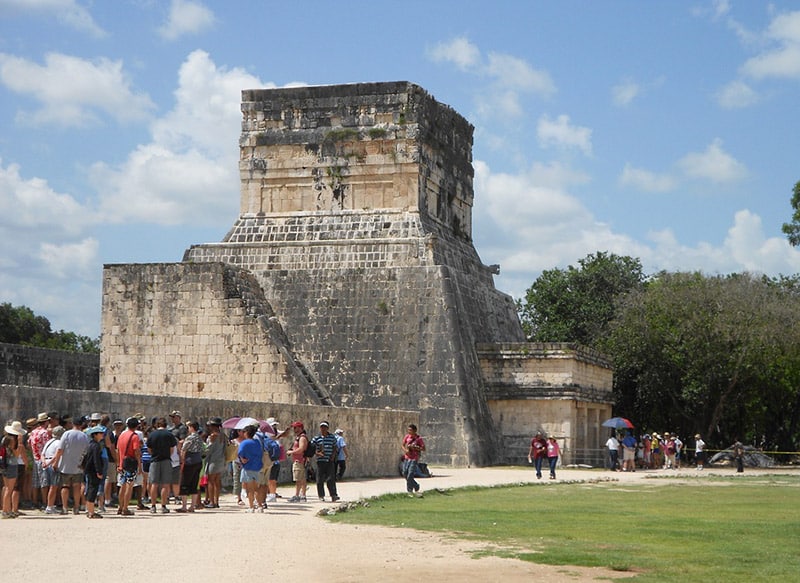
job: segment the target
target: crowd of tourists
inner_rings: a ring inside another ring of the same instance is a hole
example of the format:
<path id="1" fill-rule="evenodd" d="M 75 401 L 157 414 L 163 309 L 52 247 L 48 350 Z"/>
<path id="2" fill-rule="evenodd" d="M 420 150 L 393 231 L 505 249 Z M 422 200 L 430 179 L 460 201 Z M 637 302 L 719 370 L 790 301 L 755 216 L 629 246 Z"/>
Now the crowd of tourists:
<path id="1" fill-rule="evenodd" d="M 25 423 L 15 419 L 6 423 L 0 445 L 0 474 L 2 478 L 2 519 L 8 519 L 26 515 L 26 510 L 40 511 L 49 515 L 82 514 L 96 520 L 116 508 L 116 515 L 131 516 L 138 510 L 154 514 L 187 513 L 219 507 L 224 475 L 232 483 L 236 502 L 248 512 L 263 512 L 280 497 L 277 492 L 281 464 L 290 462 L 295 493 L 287 503 L 306 502 L 309 476 L 316 481 L 318 499 L 325 501 L 326 492 L 332 502 L 339 500 L 336 483 L 344 478 L 349 452 L 342 428 L 331 431 L 328 421 L 319 422 L 319 431 L 312 438 L 301 421 L 294 421 L 284 431 L 273 417 L 264 421 L 248 418 L 237 420 L 232 428 L 219 417 L 212 417 L 202 424 L 192 420 L 184 422 L 180 411 L 174 410 L 167 416 L 148 419 L 140 413 L 123 420 L 98 413 L 76 418 L 53 411 L 40 413 Z"/>
<path id="2" fill-rule="evenodd" d="M 699 433 L 694 436 L 694 450 L 691 460 L 687 458 L 685 445 L 678 435 L 669 432 L 646 434 L 636 437 L 630 429 L 622 431 L 613 431 L 605 444 L 608 451 L 608 468 L 614 471 L 635 472 L 637 468 L 642 469 L 652 469 L 677 470 L 691 462 L 697 470 L 703 470 L 706 463 L 706 445 Z"/>

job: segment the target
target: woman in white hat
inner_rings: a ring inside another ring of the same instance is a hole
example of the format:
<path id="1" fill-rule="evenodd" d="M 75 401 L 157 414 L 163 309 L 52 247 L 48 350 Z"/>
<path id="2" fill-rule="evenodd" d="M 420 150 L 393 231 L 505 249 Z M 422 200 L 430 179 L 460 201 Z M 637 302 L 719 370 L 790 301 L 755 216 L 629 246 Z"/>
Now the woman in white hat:
<path id="1" fill-rule="evenodd" d="M 3 429 L 5 434 L 0 445 L 0 466 L 4 471 L 3 476 L 2 519 L 15 518 L 19 515 L 18 509 L 20 492 L 15 488 L 17 481 L 19 459 L 26 459 L 22 437 L 28 432 L 22 426 L 21 421 L 14 421 Z"/>

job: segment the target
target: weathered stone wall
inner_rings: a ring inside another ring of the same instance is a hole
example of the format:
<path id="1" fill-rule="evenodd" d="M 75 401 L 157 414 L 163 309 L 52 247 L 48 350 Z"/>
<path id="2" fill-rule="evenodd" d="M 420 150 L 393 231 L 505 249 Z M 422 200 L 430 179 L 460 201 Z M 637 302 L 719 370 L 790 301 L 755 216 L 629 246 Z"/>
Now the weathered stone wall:
<path id="1" fill-rule="evenodd" d="M 46 387 L 62 387 L 71 389 L 96 391 L 99 386 L 99 371 L 100 357 L 96 354 L 79 353 L 11 344 L 0 343 L 0 384 L 15 384 Z"/>
<path id="2" fill-rule="evenodd" d="M 201 422 L 213 416 L 228 418 L 235 416 L 252 416 L 259 419 L 274 417 L 286 427 L 294 420 L 304 421 L 310 434 L 315 434 L 319 421 L 328 420 L 333 427 L 344 428 L 350 455 L 347 468 L 347 477 L 392 476 L 397 475 L 398 461 L 401 452 L 400 444 L 408 423 L 419 423 L 418 413 L 410 411 L 330 407 L 295 404 L 273 404 L 256 401 L 220 400 L 172 395 L 161 396 L 89 391 L 81 391 L 2 384 L 0 388 L 0 417 L 4 420 L 30 418 L 43 411 L 56 411 L 77 416 L 96 412 L 107 413 L 114 418 L 125 418 L 135 413 L 142 413 L 147 418 L 163 416 L 175 409 L 182 411 L 185 420 L 195 419 Z M 282 468 L 282 482 L 291 480 L 287 463 L 286 469 Z M 398 490 L 402 491 L 404 485 L 398 484 Z M 288 439 L 283 442 L 285 446 L 290 444 Z"/>
<path id="3" fill-rule="evenodd" d="M 313 402 L 285 349 L 257 320 L 268 321 L 273 314 L 258 284 L 248 273 L 219 264 L 180 264 L 105 265 L 103 276 L 102 346 L 101 369 L 104 391 L 185 397 L 221 398 L 239 400 L 257 400 L 273 403 L 306 403 Z"/>
<path id="4" fill-rule="evenodd" d="M 477 348 L 483 372 L 490 409 L 503 441 L 502 460 L 507 463 L 518 463 L 527 457 L 530 440 L 537 429 L 556 436 L 562 449 L 562 463 L 599 464 L 599 451 L 605 441 L 607 432 L 600 424 L 611 415 L 613 400 L 612 389 L 613 373 L 610 362 L 601 354 L 588 348 L 566 343 L 506 343 L 502 344 L 480 344 Z"/>

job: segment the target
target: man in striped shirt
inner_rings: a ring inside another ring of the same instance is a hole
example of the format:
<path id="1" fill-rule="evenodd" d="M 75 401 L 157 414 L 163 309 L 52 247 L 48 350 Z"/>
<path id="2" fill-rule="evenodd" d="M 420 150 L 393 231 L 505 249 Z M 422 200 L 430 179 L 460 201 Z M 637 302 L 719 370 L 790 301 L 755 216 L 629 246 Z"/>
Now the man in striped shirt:
<path id="1" fill-rule="evenodd" d="M 336 437 L 329 430 L 329 423 L 326 421 L 321 421 L 319 427 L 321 432 L 311 440 L 316 447 L 316 455 L 317 467 L 316 480 L 317 490 L 320 501 L 324 501 L 326 483 L 333 503 L 339 500 L 336 485 L 336 468 L 337 446 Z"/>

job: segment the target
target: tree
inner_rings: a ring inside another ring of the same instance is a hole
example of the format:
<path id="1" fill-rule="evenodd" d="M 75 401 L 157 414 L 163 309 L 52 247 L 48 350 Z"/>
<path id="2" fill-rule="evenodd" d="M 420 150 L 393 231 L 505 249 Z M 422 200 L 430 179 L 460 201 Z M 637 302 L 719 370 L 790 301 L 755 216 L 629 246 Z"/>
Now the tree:
<path id="1" fill-rule="evenodd" d="M 601 251 L 579 260 L 579 267 L 569 266 L 566 270 L 558 269 L 544 271 L 527 291 L 523 302 L 518 301 L 518 309 L 525 334 L 530 340 L 544 342 L 575 342 L 595 347 L 607 333 L 609 323 L 613 317 L 615 301 L 621 296 L 633 290 L 641 289 L 645 281 L 640 260 Z"/>
<path id="2" fill-rule="evenodd" d="M 789 242 L 792 246 L 796 246 L 800 245 L 800 181 L 798 181 L 793 188 L 793 194 L 791 198 L 791 205 L 794 211 L 791 223 L 784 223 L 782 226 L 782 230 L 787 236 Z"/>
<path id="3" fill-rule="evenodd" d="M 42 316 L 38 316 L 29 308 L 25 306 L 14 307 L 9 303 L 1 303 L 0 308 L 0 342 L 80 352 L 98 353 L 100 349 L 99 339 L 95 339 L 62 330 L 52 332 L 49 320 Z"/>
<path id="4" fill-rule="evenodd" d="M 617 409 L 646 423 L 649 429 L 677 431 L 682 436 L 698 431 L 720 444 L 730 443 L 736 435 L 754 442 L 763 438 L 784 448 L 795 448 L 800 412 L 800 297 L 796 280 L 758 278 L 745 274 L 709 277 L 698 273 L 660 273 L 644 288 L 632 292 L 623 299 L 604 349 L 613 357 L 615 368 L 615 395 Z"/>

